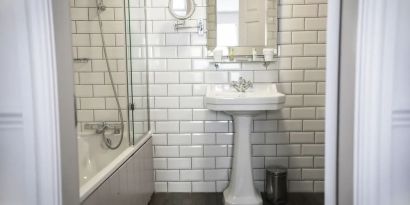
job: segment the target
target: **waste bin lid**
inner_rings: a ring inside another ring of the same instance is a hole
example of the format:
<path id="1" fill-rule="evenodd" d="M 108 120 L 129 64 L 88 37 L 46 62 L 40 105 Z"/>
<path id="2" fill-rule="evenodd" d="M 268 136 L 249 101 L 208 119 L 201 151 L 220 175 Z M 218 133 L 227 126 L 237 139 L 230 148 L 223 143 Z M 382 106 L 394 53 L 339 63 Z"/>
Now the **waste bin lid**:
<path id="1" fill-rule="evenodd" d="M 269 167 L 265 170 L 268 172 L 275 175 L 282 175 L 287 173 L 287 169 L 283 167 L 275 166 L 277 167 Z"/>

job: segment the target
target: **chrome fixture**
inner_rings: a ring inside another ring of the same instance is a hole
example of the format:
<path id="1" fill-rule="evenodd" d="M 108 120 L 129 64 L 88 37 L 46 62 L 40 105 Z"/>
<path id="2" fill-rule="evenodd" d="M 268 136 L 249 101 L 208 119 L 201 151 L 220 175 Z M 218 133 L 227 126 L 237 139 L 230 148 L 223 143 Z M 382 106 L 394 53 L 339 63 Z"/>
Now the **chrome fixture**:
<path id="1" fill-rule="evenodd" d="M 231 86 L 235 88 L 238 92 L 244 92 L 250 88 L 254 87 L 253 86 L 253 83 L 250 81 L 245 80 L 243 77 L 241 77 L 237 80 L 239 81 L 233 81 L 231 82 Z"/>
<path id="2" fill-rule="evenodd" d="M 174 30 L 176 31 L 184 29 L 197 29 L 198 36 L 199 35 L 204 35 L 206 32 L 205 24 L 203 19 L 198 19 L 197 21 L 197 25 L 195 26 L 185 26 L 186 22 L 184 21 L 186 20 L 178 21 L 174 24 Z"/>
<path id="3" fill-rule="evenodd" d="M 106 6 L 104 4 L 103 0 L 100 0 L 100 2 L 97 2 L 97 10 L 101 12 L 101 11 L 105 11 L 106 10 Z"/>
<path id="4" fill-rule="evenodd" d="M 105 12 L 106 7 L 103 2 L 103 0 L 95 0 L 97 8 L 97 15 L 98 19 L 99 31 L 102 42 L 103 54 L 106 65 L 107 66 L 108 74 L 110 81 L 111 87 L 113 91 L 118 112 L 120 121 L 120 129 L 116 130 L 120 132 L 121 136 L 119 141 L 116 145 L 112 145 L 111 139 L 107 138 L 107 137 L 104 132 L 106 128 L 103 128 L 102 133 L 103 140 L 106 146 L 110 149 L 114 150 L 121 146 L 124 136 L 124 119 L 119 100 L 119 97 L 116 88 L 114 84 L 111 67 L 108 61 L 108 58 L 106 46 L 105 37 L 103 34 L 103 27 L 101 18 L 101 14 L 104 10 Z"/>
<path id="5" fill-rule="evenodd" d="M 95 133 L 98 134 L 106 134 L 104 133 L 108 130 L 113 130 L 113 133 L 111 134 L 121 134 L 121 124 L 119 123 L 111 123 L 103 122 L 101 123 L 87 123 L 84 125 L 84 129 L 95 130 Z"/>

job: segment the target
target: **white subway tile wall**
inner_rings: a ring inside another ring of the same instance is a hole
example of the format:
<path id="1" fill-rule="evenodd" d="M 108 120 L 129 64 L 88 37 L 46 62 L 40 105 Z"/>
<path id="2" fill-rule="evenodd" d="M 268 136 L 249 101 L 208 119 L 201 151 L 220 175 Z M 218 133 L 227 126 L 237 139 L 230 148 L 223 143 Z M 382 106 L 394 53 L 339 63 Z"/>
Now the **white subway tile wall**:
<path id="1" fill-rule="evenodd" d="M 327 1 L 293 0 L 280 0 L 278 4 L 279 25 L 278 42 L 281 52 L 281 56 L 278 62 L 267 67 L 255 64 L 245 64 L 222 65 L 218 71 L 210 64 L 206 56 L 206 35 L 200 36 L 193 30 L 174 31 L 173 26 L 176 21 L 168 12 L 167 0 L 148 0 L 148 21 L 147 28 L 150 60 L 149 61 L 151 117 L 153 131 L 155 188 L 157 192 L 221 192 L 228 185 L 231 168 L 233 137 L 232 117 L 223 113 L 206 110 L 203 100 L 207 84 L 228 83 L 242 76 L 256 82 L 276 82 L 279 90 L 287 95 L 285 108 L 279 111 L 267 112 L 255 118 L 253 123 L 252 144 L 252 162 L 255 184 L 258 189 L 264 191 L 264 174 L 266 166 L 279 165 L 288 167 L 289 192 L 324 192 L 324 124 L 325 56 Z M 206 8 L 207 0 L 196 0 L 197 8 L 196 13 L 186 24 L 193 25 L 198 18 L 206 19 Z M 142 3 L 135 3 L 132 12 L 141 12 Z M 82 95 L 87 95 L 89 91 L 85 86 Z M 133 14 L 143 20 L 142 14 Z M 131 27 L 140 25 L 132 22 Z M 91 75 L 87 80 L 94 81 Z"/>
<path id="2" fill-rule="evenodd" d="M 77 105 L 77 117 L 79 124 L 79 129 L 83 131 L 84 123 L 119 122 L 119 115 L 117 111 L 117 107 L 112 89 L 108 71 L 103 52 L 103 46 L 100 31 L 95 0 L 72 0 L 71 5 L 72 33 L 73 58 L 88 58 L 88 62 L 78 62 L 74 61 L 75 93 Z M 106 0 L 104 4 L 107 8 L 101 14 L 103 29 L 103 34 L 105 39 L 108 58 L 112 73 L 115 88 L 120 97 L 119 99 L 123 113 L 125 123 L 128 121 L 126 112 L 128 104 L 127 93 L 127 83 L 132 83 L 133 99 L 135 110 L 133 115 L 134 125 L 133 132 L 140 135 L 148 131 L 148 115 L 146 99 L 147 99 L 146 70 L 144 48 L 145 41 L 143 27 L 144 14 L 142 9 L 138 10 L 131 10 L 131 18 L 138 21 L 133 22 L 132 31 L 132 35 L 126 39 L 133 45 L 133 52 L 128 53 L 126 48 L 125 19 L 124 11 L 127 6 L 123 0 Z M 128 67 L 129 72 L 127 75 L 126 63 L 126 55 L 135 57 L 132 60 L 133 67 Z M 153 88 L 154 94 L 157 89 L 157 94 L 161 94 L 162 88 Z M 132 1 L 131 4 L 140 6 L 142 2 Z M 165 90 L 164 96 L 168 96 Z M 157 111 L 157 116 L 160 116 Z"/>

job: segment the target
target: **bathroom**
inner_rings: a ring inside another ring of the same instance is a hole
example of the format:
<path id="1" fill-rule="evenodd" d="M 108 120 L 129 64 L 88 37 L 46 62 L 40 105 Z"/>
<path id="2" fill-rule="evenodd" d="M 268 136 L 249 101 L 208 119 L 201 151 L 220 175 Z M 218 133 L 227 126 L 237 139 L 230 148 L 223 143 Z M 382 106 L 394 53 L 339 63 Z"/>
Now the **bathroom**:
<path id="1" fill-rule="evenodd" d="M 407 22 L 410 3 L 398 0 L 183 0 L 41 0 L 35 1 L 7 0 L 0 3 L 1 46 L 0 52 L 3 63 L 0 77 L 2 98 L 0 105 L 0 133 L 3 139 L 0 145 L 4 158 L 0 160 L 0 204 L 49 204 L 118 205 L 219 204 L 242 205 L 285 204 L 293 205 L 410 204 L 410 163 L 407 158 L 410 128 L 410 95 L 405 91 L 409 86 L 410 64 L 406 55 L 410 52 L 410 26 Z"/>

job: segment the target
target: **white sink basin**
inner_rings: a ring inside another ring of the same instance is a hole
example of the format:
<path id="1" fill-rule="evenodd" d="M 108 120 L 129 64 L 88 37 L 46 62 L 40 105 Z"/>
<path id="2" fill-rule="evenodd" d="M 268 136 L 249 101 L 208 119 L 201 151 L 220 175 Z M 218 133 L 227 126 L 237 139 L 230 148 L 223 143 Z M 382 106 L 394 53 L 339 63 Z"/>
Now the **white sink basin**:
<path id="1" fill-rule="evenodd" d="M 267 110 L 277 110 L 283 107 L 285 100 L 285 95 L 277 91 L 275 84 L 267 84 L 256 84 L 245 92 L 239 92 L 229 85 L 211 85 L 207 87 L 207 92 L 205 98 L 206 107 L 211 110 L 219 111 L 223 111 L 233 116 L 235 137 L 234 138 L 233 163 L 229 186 L 223 192 L 225 205 L 262 205 L 262 199 L 260 194 L 254 187 L 251 163 L 251 153 L 250 136 L 252 120 L 252 116 Z"/>
<path id="2" fill-rule="evenodd" d="M 205 99 L 206 107 L 209 109 L 217 111 L 253 111 L 276 110 L 282 108 L 285 101 L 285 95 L 277 91 L 275 84 L 267 83 L 263 83 L 259 84 L 254 84 L 253 88 L 249 88 L 246 92 L 239 92 L 229 85 L 210 85 L 207 87 L 207 91 Z"/>

